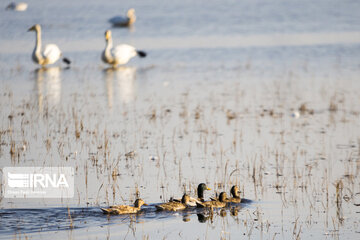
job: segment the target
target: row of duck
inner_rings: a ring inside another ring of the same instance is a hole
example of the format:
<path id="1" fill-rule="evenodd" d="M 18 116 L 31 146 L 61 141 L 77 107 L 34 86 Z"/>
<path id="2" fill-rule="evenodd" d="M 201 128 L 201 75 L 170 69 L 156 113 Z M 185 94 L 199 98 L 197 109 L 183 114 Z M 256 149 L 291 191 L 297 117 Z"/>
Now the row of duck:
<path id="1" fill-rule="evenodd" d="M 179 211 L 190 208 L 211 208 L 209 209 L 218 208 L 224 208 L 232 204 L 240 204 L 242 201 L 239 189 L 236 185 L 232 186 L 230 193 L 231 197 L 227 196 L 226 192 L 221 192 L 218 198 L 211 198 L 207 201 L 205 201 L 204 196 L 204 191 L 212 189 L 207 187 L 205 183 L 199 183 L 197 190 L 197 197 L 192 197 L 185 193 L 181 199 L 177 199 L 171 198 L 168 202 L 156 205 L 155 206 L 158 211 Z M 129 214 L 136 213 L 140 211 L 143 205 L 148 206 L 142 199 L 139 198 L 134 201 L 134 206 L 124 205 L 117 205 L 111 206 L 107 208 L 101 208 L 102 212 L 106 214 Z"/>

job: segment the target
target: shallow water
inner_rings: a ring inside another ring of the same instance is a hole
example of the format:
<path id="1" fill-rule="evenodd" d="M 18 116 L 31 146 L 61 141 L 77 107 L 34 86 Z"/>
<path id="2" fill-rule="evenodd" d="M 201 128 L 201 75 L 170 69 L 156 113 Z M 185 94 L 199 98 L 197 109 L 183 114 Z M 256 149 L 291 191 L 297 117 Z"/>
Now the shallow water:
<path id="1" fill-rule="evenodd" d="M 269 3 L 265 1 L 210 1 L 194 3 L 187 1 L 133 2 L 138 18 L 133 30 L 112 28 L 115 43 L 128 42 L 149 52 L 146 59 L 133 59 L 127 66 L 114 70 L 101 63 L 99 54 L 104 46 L 103 33 L 110 25 L 106 22 L 109 17 L 127 11 L 127 1 L 118 9 L 116 2 L 78 1 L 52 1 L 46 4 L 30 0 L 28 11 L 20 13 L 1 10 L 0 19 L 0 166 L 73 166 L 76 172 L 75 197 L 71 199 L 0 199 L 0 239 L 24 238 L 101 239 L 105 238 L 232 239 L 241 236 L 252 239 L 283 239 L 298 238 L 309 239 L 358 238 L 359 232 L 360 110 L 359 106 L 360 74 L 359 1 L 275 1 Z M 142 199 L 151 204 L 182 195 L 185 190 L 193 195 L 199 182 L 206 182 L 213 190 L 205 193 L 206 199 L 221 191 L 228 192 L 234 183 L 240 186 L 242 196 L 254 201 L 242 206 L 235 217 L 230 209 L 216 211 L 205 223 L 199 222 L 198 209 L 180 213 L 155 213 L 152 205 L 139 215 L 106 217 L 98 208 L 114 204 L 133 204 L 138 190 Z M 25 32 L 33 23 L 42 23 L 44 42 L 56 42 L 73 62 L 69 70 L 59 63 L 47 69 L 39 69 L 29 60 L 34 43 L 34 34 Z M 124 155 L 131 151 L 137 152 L 133 158 Z M 303 103 L 306 107 L 304 111 L 298 110 Z M 300 118 L 291 116 L 298 111 Z"/>
<path id="2" fill-rule="evenodd" d="M 37 208 L 27 209 L 0 209 L 1 221 L 0 219 L 1 226 L 0 230 L 3 235 L 11 235 L 15 233 L 22 235 L 32 234 L 42 232 L 46 234 L 50 232 L 55 232 L 65 230 L 75 231 L 80 229 L 100 226 L 105 227 L 112 227 L 120 225 L 125 225 L 137 223 L 147 222 L 151 223 L 155 221 L 167 221 L 181 217 L 183 222 L 204 223 L 209 222 L 213 222 L 218 218 L 224 218 L 229 214 L 232 218 L 236 219 L 240 211 L 244 211 L 244 208 L 249 208 L 252 201 L 248 199 L 247 203 L 238 204 L 234 204 L 226 209 L 219 209 L 212 212 L 205 209 L 192 208 L 179 212 L 157 211 L 154 204 L 149 204 L 148 206 L 144 206 L 140 212 L 136 214 L 124 215 L 107 215 L 102 213 L 97 207 L 75 208 L 49 208 L 41 209 Z M 121 230 L 128 230 L 127 227 Z"/>

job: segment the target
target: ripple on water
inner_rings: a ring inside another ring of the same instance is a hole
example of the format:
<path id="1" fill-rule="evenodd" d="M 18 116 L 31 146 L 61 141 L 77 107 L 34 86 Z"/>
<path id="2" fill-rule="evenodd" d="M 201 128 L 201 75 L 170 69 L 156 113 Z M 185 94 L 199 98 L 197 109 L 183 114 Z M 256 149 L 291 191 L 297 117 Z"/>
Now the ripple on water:
<path id="1" fill-rule="evenodd" d="M 0 209 L 0 235 L 11 235 L 17 233 L 32 233 L 40 231 L 55 231 L 96 226 L 102 226 L 112 224 L 118 224 L 136 221 L 136 222 L 166 220 L 181 217 L 184 222 L 190 221 L 192 215 L 196 216 L 199 222 L 205 222 L 217 214 L 223 217 L 225 216 L 224 211 L 216 210 L 212 212 L 205 209 L 201 209 L 193 208 L 178 212 L 158 211 L 155 208 L 155 203 L 142 209 L 138 214 L 122 215 L 106 215 L 101 212 L 99 208 L 95 207 L 85 208 L 57 208 L 35 209 Z M 247 204 L 251 203 L 251 200 L 245 199 L 243 204 L 229 208 L 230 215 L 238 214 L 239 211 Z M 71 218 L 68 216 L 70 211 Z"/>

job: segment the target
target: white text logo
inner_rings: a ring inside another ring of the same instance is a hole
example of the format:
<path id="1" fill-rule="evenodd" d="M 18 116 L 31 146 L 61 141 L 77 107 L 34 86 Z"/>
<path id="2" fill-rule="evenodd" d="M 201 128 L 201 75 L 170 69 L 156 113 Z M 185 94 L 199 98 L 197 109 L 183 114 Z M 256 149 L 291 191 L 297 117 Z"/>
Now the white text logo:
<path id="1" fill-rule="evenodd" d="M 72 167 L 4 167 L 3 172 L 4 198 L 72 198 L 74 194 L 74 172 Z"/>

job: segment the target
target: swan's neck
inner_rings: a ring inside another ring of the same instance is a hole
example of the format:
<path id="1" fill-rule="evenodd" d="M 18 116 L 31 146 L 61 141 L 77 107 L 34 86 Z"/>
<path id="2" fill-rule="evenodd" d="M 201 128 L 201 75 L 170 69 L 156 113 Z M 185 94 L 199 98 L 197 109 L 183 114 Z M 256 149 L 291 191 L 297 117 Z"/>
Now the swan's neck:
<path id="1" fill-rule="evenodd" d="M 105 51 L 111 52 L 110 51 L 113 46 L 112 38 L 110 38 L 107 40 L 106 47 Z"/>
<path id="2" fill-rule="evenodd" d="M 105 58 L 107 63 L 111 63 L 110 64 L 114 62 L 114 59 L 111 53 L 111 50 L 113 46 L 112 39 L 113 38 L 109 38 L 106 42 L 106 46 L 104 52 L 104 58 Z"/>
<path id="3" fill-rule="evenodd" d="M 127 17 L 129 17 L 129 25 L 132 25 L 136 20 L 136 16 L 135 15 L 131 15 Z"/>
<path id="4" fill-rule="evenodd" d="M 36 31 L 36 42 L 35 47 L 33 53 L 33 57 L 34 61 L 40 63 L 40 64 L 42 63 L 44 59 L 41 53 L 41 44 L 42 46 L 41 37 L 41 31 L 39 30 L 40 31 Z"/>

